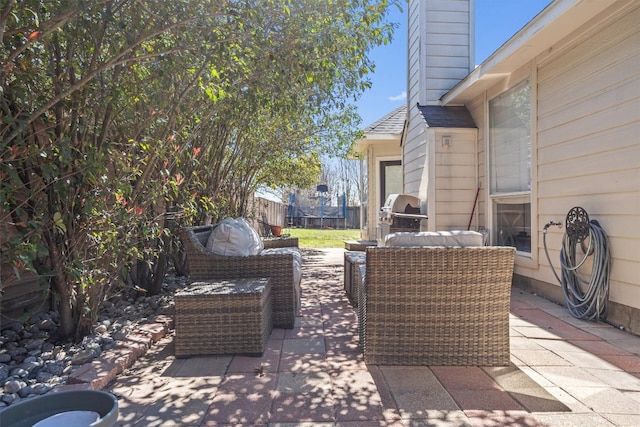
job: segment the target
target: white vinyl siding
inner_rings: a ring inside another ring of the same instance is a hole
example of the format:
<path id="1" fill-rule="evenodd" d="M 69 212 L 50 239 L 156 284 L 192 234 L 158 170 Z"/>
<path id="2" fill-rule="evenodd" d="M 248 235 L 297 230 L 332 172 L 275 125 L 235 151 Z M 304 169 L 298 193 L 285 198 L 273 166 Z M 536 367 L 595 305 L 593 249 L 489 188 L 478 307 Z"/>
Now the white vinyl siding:
<path id="1" fill-rule="evenodd" d="M 475 229 L 483 228 L 484 229 L 488 228 L 486 199 L 486 190 L 488 187 L 486 180 L 486 170 L 487 172 L 486 161 L 487 157 L 486 150 L 486 144 L 484 128 L 486 113 L 484 106 L 486 102 L 484 96 L 477 98 L 471 103 L 467 107 L 478 127 L 476 149 L 477 181 L 477 185 L 480 189 L 476 206 L 473 223 Z"/>
<path id="2" fill-rule="evenodd" d="M 408 106 L 413 108 L 419 101 L 419 92 L 421 71 L 420 66 L 420 27 L 419 22 L 420 18 L 419 9 L 419 3 L 415 2 L 410 2 L 408 6 L 408 37 L 407 41 L 408 45 L 407 60 L 408 58 L 407 71 Z"/>
<path id="3" fill-rule="evenodd" d="M 434 190 L 431 197 L 435 203 L 429 219 L 429 229 L 433 231 L 440 230 L 466 230 L 471 219 L 473 231 L 477 229 L 476 224 L 472 220 L 471 215 L 477 190 L 476 154 L 476 129 L 436 129 L 434 141 L 435 169 Z M 442 146 L 441 139 L 443 135 L 451 136 L 451 141 L 448 147 Z"/>
<path id="4" fill-rule="evenodd" d="M 422 74 L 421 68 L 420 47 L 421 40 L 420 35 L 420 2 L 410 2 L 408 6 L 408 96 L 407 104 L 408 108 L 407 116 L 408 122 L 402 149 L 402 158 L 404 173 L 404 193 L 413 195 L 423 200 L 425 196 L 420 194 L 420 189 L 422 174 L 426 160 L 426 139 L 424 122 L 415 106 L 420 102 L 420 82 Z"/>
<path id="5" fill-rule="evenodd" d="M 422 8 L 421 12 L 420 49 L 421 66 L 420 97 L 419 101 L 421 105 L 435 105 L 443 95 L 465 77 L 473 68 L 470 36 L 472 32 L 473 22 L 471 15 L 471 6 L 468 0 L 432 0 L 419 2 Z"/>

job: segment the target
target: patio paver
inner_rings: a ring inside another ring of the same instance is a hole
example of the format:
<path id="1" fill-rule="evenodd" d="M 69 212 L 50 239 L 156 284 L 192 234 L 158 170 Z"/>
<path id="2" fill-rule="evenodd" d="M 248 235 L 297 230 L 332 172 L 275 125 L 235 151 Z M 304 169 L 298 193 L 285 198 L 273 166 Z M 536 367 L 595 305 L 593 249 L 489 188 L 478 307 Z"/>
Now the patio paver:
<path id="1" fill-rule="evenodd" d="M 344 250 L 329 250 L 303 266 L 302 305 L 294 330 L 273 329 L 262 357 L 234 356 L 206 356 L 179 360 L 173 356 L 172 333 L 162 339 L 129 369 L 119 375 L 107 388 L 119 396 L 120 414 L 117 426 L 217 426 L 226 425 L 282 427 L 454 426 L 640 426 L 640 338 L 604 324 L 580 321 L 567 316 L 567 312 L 556 304 L 516 289 L 512 292 L 511 341 L 512 365 L 505 367 L 378 366 L 365 364 L 359 350 L 356 314 L 344 294 L 342 266 Z"/>

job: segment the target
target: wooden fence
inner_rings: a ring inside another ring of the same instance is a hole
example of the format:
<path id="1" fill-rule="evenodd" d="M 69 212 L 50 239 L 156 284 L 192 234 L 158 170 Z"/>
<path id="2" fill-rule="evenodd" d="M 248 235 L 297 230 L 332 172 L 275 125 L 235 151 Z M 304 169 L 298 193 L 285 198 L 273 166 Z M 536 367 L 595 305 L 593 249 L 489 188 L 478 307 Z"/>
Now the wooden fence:
<path id="1" fill-rule="evenodd" d="M 34 314 L 50 310 L 51 305 L 50 291 L 48 279 L 28 271 L 16 271 L 9 260 L 0 260 L 0 327 L 15 321 L 20 322 L 24 321 Z M 3 223 L 0 227 L 0 243 L 16 235 L 17 231 L 10 225 Z"/>
<path id="2" fill-rule="evenodd" d="M 272 225 L 279 225 L 283 227 L 318 228 L 355 229 L 360 229 L 360 207 L 356 206 L 348 206 L 346 218 L 342 217 L 332 217 L 326 216 L 322 218 L 318 216 L 300 217 L 291 218 L 286 215 L 288 210 L 286 204 L 258 197 L 254 199 L 253 210 L 255 216 L 253 220 L 254 227 L 263 235 L 265 234 L 263 228 L 263 221 Z"/>
<path id="3" fill-rule="evenodd" d="M 252 211 L 254 214 L 253 221 L 253 225 L 259 232 L 263 236 L 268 234 L 265 229 L 265 224 L 276 225 L 287 227 L 286 220 L 287 205 L 279 202 L 257 197 L 253 201 Z"/>

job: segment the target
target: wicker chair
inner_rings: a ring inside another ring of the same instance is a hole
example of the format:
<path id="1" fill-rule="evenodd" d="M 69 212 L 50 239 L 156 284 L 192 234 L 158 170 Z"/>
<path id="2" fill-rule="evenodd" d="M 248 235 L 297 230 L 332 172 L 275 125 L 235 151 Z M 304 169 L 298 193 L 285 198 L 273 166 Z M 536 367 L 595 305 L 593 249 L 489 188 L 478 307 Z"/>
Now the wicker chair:
<path id="1" fill-rule="evenodd" d="M 226 279 L 231 278 L 270 277 L 272 290 L 272 305 L 273 309 L 272 318 L 274 327 L 278 328 L 293 329 L 297 304 L 296 286 L 294 282 L 293 263 L 293 257 L 292 253 L 248 256 L 223 256 L 214 254 L 206 248 L 206 243 L 215 225 L 204 226 L 186 227 L 179 230 L 180 238 L 186 254 L 188 274 L 190 282 L 217 278 Z"/>
<path id="2" fill-rule="evenodd" d="M 359 319 L 366 363 L 385 365 L 451 365 L 474 366 L 504 366 L 509 364 L 510 355 L 509 340 L 509 318 L 510 292 L 515 256 L 515 247 L 373 247 L 366 250 L 366 273 L 360 296 Z"/>

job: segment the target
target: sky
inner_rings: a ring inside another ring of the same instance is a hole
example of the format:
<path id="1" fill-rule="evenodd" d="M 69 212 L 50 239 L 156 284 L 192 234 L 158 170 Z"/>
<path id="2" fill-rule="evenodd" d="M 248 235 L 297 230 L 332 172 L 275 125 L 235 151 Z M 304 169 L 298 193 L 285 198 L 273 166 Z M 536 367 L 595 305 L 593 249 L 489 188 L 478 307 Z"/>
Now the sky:
<path id="1" fill-rule="evenodd" d="M 401 14 L 394 6 L 391 10 L 390 20 L 400 24 L 395 33 L 391 44 L 375 48 L 371 53 L 371 57 L 376 65 L 375 72 L 371 78 L 372 86 L 361 98 L 357 103 L 358 111 L 362 119 L 362 129 L 406 102 L 406 43 L 407 35 L 406 6 Z M 475 0 L 475 62 L 478 66 L 547 6 L 552 0 Z"/>

